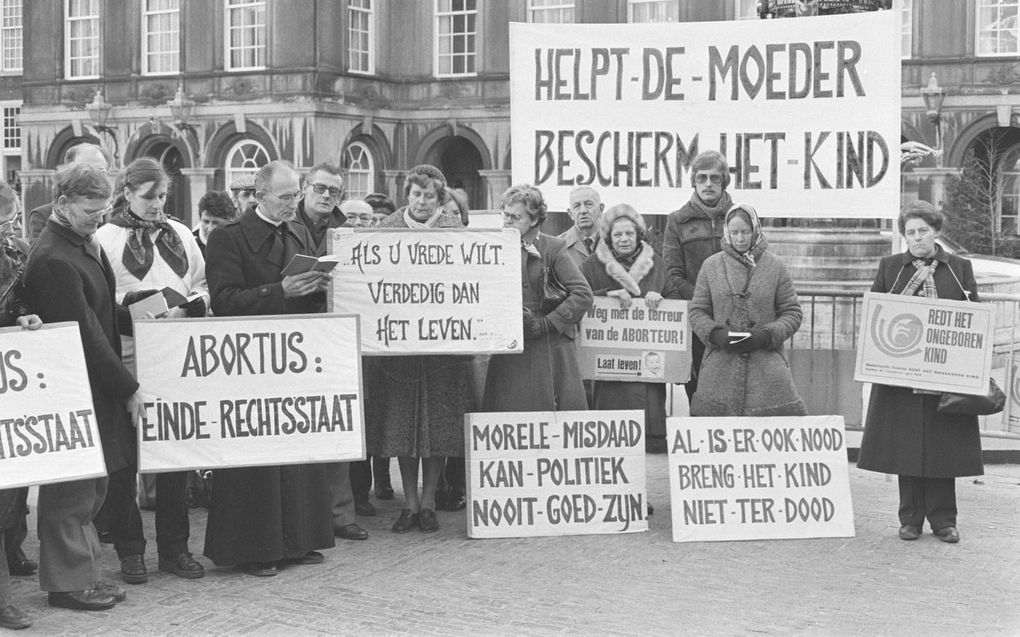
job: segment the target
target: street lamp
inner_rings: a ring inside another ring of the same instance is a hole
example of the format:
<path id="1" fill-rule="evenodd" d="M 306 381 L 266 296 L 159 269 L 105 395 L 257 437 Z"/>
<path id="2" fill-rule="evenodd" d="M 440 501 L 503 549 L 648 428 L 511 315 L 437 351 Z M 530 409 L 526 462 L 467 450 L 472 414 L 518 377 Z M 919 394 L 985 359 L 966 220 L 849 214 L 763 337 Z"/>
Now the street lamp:
<path id="1" fill-rule="evenodd" d="M 181 81 L 173 99 L 168 103 L 175 126 L 180 130 L 194 130 L 194 127 L 189 124 L 190 117 L 195 106 L 195 102 L 186 98 L 184 92 L 183 81 Z"/>
<path id="2" fill-rule="evenodd" d="M 119 147 L 116 135 L 115 130 L 107 125 L 107 122 L 112 109 L 112 105 L 105 101 L 100 88 L 97 88 L 94 96 L 92 102 L 85 106 L 85 109 L 93 123 L 93 126 L 97 132 L 109 135 L 113 142 L 115 163 L 119 158 Z"/>
<path id="3" fill-rule="evenodd" d="M 941 115 L 942 105 L 945 98 L 945 92 L 943 88 L 938 85 L 937 79 L 935 73 L 933 72 L 926 87 L 921 89 L 920 92 L 925 104 L 926 113 L 935 130 L 935 150 L 941 150 L 942 146 L 941 124 L 942 122 Z"/>

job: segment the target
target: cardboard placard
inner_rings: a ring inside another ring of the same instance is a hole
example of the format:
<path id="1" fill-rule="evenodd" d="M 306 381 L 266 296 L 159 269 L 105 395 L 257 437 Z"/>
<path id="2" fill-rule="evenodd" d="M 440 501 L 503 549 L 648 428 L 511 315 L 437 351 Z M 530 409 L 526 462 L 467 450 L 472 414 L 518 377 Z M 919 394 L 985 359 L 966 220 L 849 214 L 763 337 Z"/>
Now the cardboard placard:
<path id="1" fill-rule="evenodd" d="M 854 529 L 843 416 L 811 416 L 807 417 L 731 418 L 667 418 L 673 542 L 715 541 L 829 537 L 853 537 Z"/>
<path id="2" fill-rule="evenodd" d="M 0 329 L 0 489 L 77 480 L 104 476 L 106 470 L 78 323 L 67 322 L 45 325 L 37 330 L 24 330 L 19 327 Z"/>
<path id="3" fill-rule="evenodd" d="M 582 377 L 586 379 L 633 382 L 673 383 L 689 381 L 692 356 L 688 345 L 691 337 L 687 312 L 687 301 L 663 299 L 655 311 L 648 309 L 644 298 L 636 298 L 629 308 L 623 309 L 616 298 L 595 297 L 593 305 L 582 319 L 577 343 L 579 350 L 578 358 Z"/>
<path id="4" fill-rule="evenodd" d="M 476 413 L 465 414 L 467 505 L 467 529 L 469 538 L 488 538 L 627 533 L 647 530 L 647 507 L 643 411 L 565 411 L 561 412 Z"/>
<path id="5" fill-rule="evenodd" d="M 138 429 L 140 472 L 361 460 L 365 457 L 364 426 L 358 316 L 312 314 L 299 315 L 136 321 L 135 340 L 138 380 L 147 398 L 145 423 Z"/>
<path id="6" fill-rule="evenodd" d="M 750 202 L 763 216 L 806 217 L 895 217 L 899 209 L 901 88 L 899 13 L 893 10 L 795 20 L 761 20 L 643 24 L 554 24 L 514 23 L 510 25 L 510 86 L 513 183 L 533 183 L 542 190 L 551 209 L 567 210 L 570 189 L 581 184 L 597 187 L 604 201 L 629 203 L 642 213 L 665 214 L 678 208 L 691 184 L 690 164 L 700 151 L 718 150 L 728 158 L 732 180 L 728 188 L 734 200 Z"/>
<path id="7" fill-rule="evenodd" d="M 520 238 L 516 230 L 482 230 L 468 229 L 426 230 L 340 228 L 331 230 L 330 253 L 340 255 L 341 263 L 334 271 L 328 300 L 330 311 L 353 312 L 362 317 L 362 353 L 370 355 L 513 353 L 523 351 Z"/>
<path id="8" fill-rule="evenodd" d="M 869 292 L 864 295 L 854 380 L 935 391 L 978 394 L 984 394 L 988 388 L 993 350 L 994 305 Z"/>

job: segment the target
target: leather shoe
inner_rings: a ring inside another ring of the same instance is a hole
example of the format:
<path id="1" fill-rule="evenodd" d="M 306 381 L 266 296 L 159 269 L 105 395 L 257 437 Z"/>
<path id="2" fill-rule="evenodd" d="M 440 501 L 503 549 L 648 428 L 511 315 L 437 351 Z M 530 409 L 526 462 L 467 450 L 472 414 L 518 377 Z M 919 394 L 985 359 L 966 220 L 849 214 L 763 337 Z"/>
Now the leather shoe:
<path id="1" fill-rule="evenodd" d="M 375 490 L 375 495 L 377 499 L 382 500 L 392 500 L 395 495 L 394 491 L 392 487 L 377 487 Z"/>
<path id="2" fill-rule="evenodd" d="M 921 535 L 921 530 L 919 527 L 911 525 L 902 525 L 899 530 L 899 537 L 901 540 L 910 541 L 917 540 Z"/>
<path id="3" fill-rule="evenodd" d="M 121 558 L 121 574 L 124 581 L 130 584 L 139 584 L 147 582 L 147 571 L 142 554 L 130 555 Z"/>
<path id="4" fill-rule="evenodd" d="M 408 532 L 414 528 L 419 526 L 419 514 L 413 513 L 408 509 L 403 509 L 398 518 L 392 525 L 392 531 L 396 533 L 404 533 Z"/>
<path id="5" fill-rule="evenodd" d="M 353 540 L 366 540 L 368 537 L 368 532 L 358 525 L 353 523 L 334 528 L 334 534 L 342 539 Z"/>
<path id="6" fill-rule="evenodd" d="M 948 526 L 933 532 L 940 541 L 948 543 L 958 543 L 960 540 L 960 535 L 956 527 L 952 526 Z"/>
<path id="7" fill-rule="evenodd" d="M 107 595 L 113 598 L 115 602 L 119 603 L 125 601 L 127 597 L 126 592 L 116 584 L 104 580 L 99 582 L 95 586 L 95 590 L 100 593 Z"/>
<path id="8" fill-rule="evenodd" d="M 275 562 L 253 562 L 247 563 L 239 564 L 237 568 L 248 574 L 259 577 L 269 577 L 276 576 L 279 571 Z"/>
<path id="9" fill-rule="evenodd" d="M 112 534 L 109 530 L 97 530 L 97 534 L 101 544 L 114 544 L 114 540 Z"/>
<path id="10" fill-rule="evenodd" d="M 324 563 L 324 557 L 322 553 L 315 551 L 310 551 L 303 556 L 296 558 L 286 558 L 284 561 L 289 564 L 300 565 L 312 565 Z"/>
<path id="11" fill-rule="evenodd" d="M 189 552 L 183 552 L 171 558 L 160 557 L 158 564 L 159 570 L 173 574 L 186 579 L 198 579 L 204 577 L 205 573 L 204 568 Z"/>
<path id="12" fill-rule="evenodd" d="M 23 612 L 12 606 L 8 606 L 0 609 L 0 627 L 15 630 L 27 628 L 31 626 L 31 622 Z"/>
<path id="13" fill-rule="evenodd" d="M 48 597 L 48 602 L 50 606 L 75 610 L 95 611 L 111 609 L 116 603 L 116 599 L 93 588 L 80 591 L 66 592 L 49 592 Z"/>
<path id="14" fill-rule="evenodd" d="M 25 576 L 32 575 L 38 570 L 38 564 L 34 561 L 27 559 L 22 559 L 16 562 L 9 562 L 9 573 L 13 576 Z"/>
<path id="15" fill-rule="evenodd" d="M 419 527 L 422 532 L 429 533 L 439 531 L 439 526 L 435 511 L 431 509 L 422 509 L 419 514 L 418 519 Z"/>
<path id="16" fill-rule="evenodd" d="M 369 517 L 378 515 L 376 507 L 366 500 L 365 502 L 356 502 L 354 506 L 355 512 L 359 516 L 364 516 Z"/>

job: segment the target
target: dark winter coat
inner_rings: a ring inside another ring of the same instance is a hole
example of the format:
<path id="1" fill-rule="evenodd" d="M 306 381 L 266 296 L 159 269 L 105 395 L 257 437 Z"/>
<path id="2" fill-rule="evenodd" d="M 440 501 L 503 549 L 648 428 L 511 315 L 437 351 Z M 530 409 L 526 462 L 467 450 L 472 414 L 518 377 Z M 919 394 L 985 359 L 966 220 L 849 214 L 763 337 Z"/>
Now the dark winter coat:
<path id="1" fill-rule="evenodd" d="M 271 562 L 304 556 L 310 551 L 334 546 L 330 492 L 326 464 L 315 464 L 216 469 L 208 517 L 204 554 L 218 566 L 252 562 Z M 273 242 L 274 228 L 249 209 L 238 221 L 210 233 L 207 249 L 207 274 L 213 311 L 218 316 L 264 315 L 313 313 L 322 310 L 323 294 L 289 299 L 283 297 L 281 270 L 285 264 L 269 261 L 269 250 Z M 300 243 L 300 253 L 314 254 L 314 246 L 306 228 L 295 220 L 289 223 L 291 231 Z"/>
<path id="2" fill-rule="evenodd" d="M 791 278 L 784 264 L 769 252 L 764 251 L 752 268 L 725 251 L 711 256 L 703 264 L 689 308 L 691 329 L 706 346 L 697 389 L 691 404 L 691 416 L 806 416 L 806 408 L 796 390 L 784 351 L 784 342 L 796 332 L 802 322 L 802 313 Z M 709 343 L 709 336 L 717 326 L 735 331 L 746 331 L 754 327 L 767 329 L 773 339 L 769 347 L 742 354 L 728 352 Z"/>
<path id="3" fill-rule="evenodd" d="M 858 468 L 890 474 L 939 478 L 979 475 L 983 474 L 979 426 L 976 416 L 943 414 L 936 413 L 939 394 L 915 394 L 911 388 L 873 384 L 858 463 Z M 940 246 L 935 257 L 938 263 L 933 276 L 939 299 L 967 300 L 961 285 L 970 293 L 970 301 L 977 301 L 977 287 L 970 260 L 946 253 Z M 898 294 L 914 274 L 913 259 L 909 252 L 886 257 L 881 260 L 871 291 Z"/>
<path id="4" fill-rule="evenodd" d="M 697 279 L 701 268 L 708 257 L 720 251 L 723 232 L 725 209 L 720 213 L 719 217 L 714 219 L 688 202 L 681 208 L 669 214 L 663 241 L 663 257 L 668 274 L 681 299 L 690 300 L 693 296 Z"/>
<path id="5" fill-rule="evenodd" d="M 539 233 L 533 241 L 542 258 L 535 257 L 521 247 L 522 279 L 522 298 L 524 306 L 533 312 L 538 312 L 541 298 L 543 269 L 547 264 L 568 292 L 567 298 L 545 316 L 551 325 L 549 334 L 525 341 L 523 354 L 495 354 L 489 364 L 482 409 L 486 412 L 569 410 L 586 410 L 587 403 L 573 342 L 577 332 L 577 324 L 592 305 L 591 288 L 566 250 L 565 242 L 561 239 Z"/>
<path id="6" fill-rule="evenodd" d="M 137 463 L 136 433 L 126 408 L 126 400 L 138 390 L 138 384 L 121 359 L 120 323 L 130 321 L 127 310 L 115 302 L 115 283 L 111 266 L 102 250 L 98 259 L 84 247 L 86 240 L 71 229 L 57 223 L 51 218 L 35 243 L 28 259 L 25 275 L 25 294 L 29 309 L 47 323 L 74 321 L 79 325 L 94 407 L 108 474 Z"/>

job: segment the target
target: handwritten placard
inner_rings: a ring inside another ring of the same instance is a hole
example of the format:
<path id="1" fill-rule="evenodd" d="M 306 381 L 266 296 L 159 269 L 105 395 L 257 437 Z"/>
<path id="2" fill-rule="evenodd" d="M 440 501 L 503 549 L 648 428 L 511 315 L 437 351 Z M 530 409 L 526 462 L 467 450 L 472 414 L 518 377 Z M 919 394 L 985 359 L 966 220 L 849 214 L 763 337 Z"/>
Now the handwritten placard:
<path id="1" fill-rule="evenodd" d="M 104 476 L 106 470 L 78 325 L 70 322 L 50 324 L 31 331 L 14 328 L 0 329 L 0 489 L 61 482 Z"/>
<path id="2" fill-rule="evenodd" d="M 655 310 L 648 309 L 644 298 L 635 299 L 630 307 L 622 308 L 617 298 L 595 297 L 593 305 L 582 319 L 578 339 L 580 369 L 583 377 L 587 379 L 633 382 L 685 382 L 690 378 L 691 357 L 688 345 L 690 338 L 686 301 L 662 300 Z"/>
<path id="3" fill-rule="evenodd" d="M 994 305 L 869 292 L 864 295 L 854 380 L 937 391 L 983 394 L 987 391 L 993 351 Z"/>
<path id="4" fill-rule="evenodd" d="M 900 64 L 899 12 L 883 11 L 797 20 L 762 20 L 645 24 L 551 24 L 513 23 L 510 27 L 510 86 L 513 183 L 533 183 L 543 191 L 551 209 L 566 210 L 570 189 L 581 184 L 598 187 L 604 201 L 626 201 L 643 213 L 665 214 L 679 207 L 677 191 L 690 188 L 692 159 L 702 150 L 718 150 L 728 158 L 732 180 L 728 188 L 735 200 L 753 202 L 761 213 L 789 217 L 893 217 L 899 209 Z"/>
<path id="5" fill-rule="evenodd" d="M 647 530 L 647 508 L 643 411 L 580 411 L 570 412 L 474 413 L 466 414 L 467 529 L 470 538 L 483 538 L 627 533 Z"/>
<path id="6" fill-rule="evenodd" d="M 520 238 L 516 230 L 419 230 L 338 228 L 331 232 L 331 254 L 341 255 L 340 265 L 334 270 L 329 299 L 330 311 L 355 312 L 363 318 L 362 352 L 371 355 L 503 353 L 523 351 Z"/>
<path id="7" fill-rule="evenodd" d="M 151 399 L 146 404 L 146 421 L 138 429 L 140 472 L 157 472 L 196 468 L 214 468 L 358 460 L 365 457 L 364 427 L 358 317 L 349 315 L 291 315 L 278 316 L 136 321 L 135 338 L 139 383 Z"/>
<path id="8" fill-rule="evenodd" d="M 816 416 L 810 417 L 730 418 L 667 418 L 673 539 L 678 542 L 827 537 L 853 537 L 854 528 L 843 420 L 843 416 Z"/>

